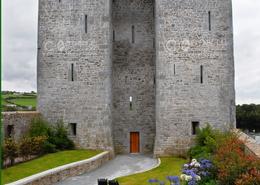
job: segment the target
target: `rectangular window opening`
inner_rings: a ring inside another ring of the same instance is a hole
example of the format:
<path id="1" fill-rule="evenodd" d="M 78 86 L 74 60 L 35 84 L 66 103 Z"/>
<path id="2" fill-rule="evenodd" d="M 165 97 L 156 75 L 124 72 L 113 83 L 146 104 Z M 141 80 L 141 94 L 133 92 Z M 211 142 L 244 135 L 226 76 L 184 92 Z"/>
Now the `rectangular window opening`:
<path id="1" fill-rule="evenodd" d="M 85 15 L 85 33 L 88 33 L 88 17 L 89 16 Z"/>
<path id="2" fill-rule="evenodd" d="M 135 43 L 135 27 L 136 26 L 132 25 L 132 43 Z"/>
<path id="3" fill-rule="evenodd" d="M 174 75 L 176 75 L 176 65 L 174 63 Z"/>
<path id="4" fill-rule="evenodd" d="M 71 130 L 71 134 L 72 136 L 76 136 L 77 134 L 77 124 L 75 123 L 70 123 Z"/>
<path id="5" fill-rule="evenodd" d="M 203 66 L 201 64 L 200 69 L 200 83 L 203 84 Z"/>
<path id="6" fill-rule="evenodd" d="M 9 138 L 13 136 L 14 132 L 14 125 L 8 125 L 7 128 L 7 137 L 9 137 Z"/>
<path id="7" fill-rule="evenodd" d="M 208 19 L 209 31 L 211 31 L 211 11 L 209 11 L 208 14 Z"/>
<path id="8" fill-rule="evenodd" d="M 192 122 L 192 135 L 196 135 L 199 128 L 199 122 Z"/>

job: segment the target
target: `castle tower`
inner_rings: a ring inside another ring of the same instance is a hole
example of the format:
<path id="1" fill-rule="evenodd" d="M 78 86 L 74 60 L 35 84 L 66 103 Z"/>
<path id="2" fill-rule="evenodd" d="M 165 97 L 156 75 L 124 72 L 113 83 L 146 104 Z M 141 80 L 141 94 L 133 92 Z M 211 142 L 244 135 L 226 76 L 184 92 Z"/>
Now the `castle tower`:
<path id="1" fill-rule="evenodd" d="M 154 0 L 114 0 L 112 4 L 113 20 L 112 18 L 113 28 L 113 89 L 113 130 L 115 151 L 118 153 L 133 153 L 137 152 L 146 153 L 152 153 L 154 148 L 155 128 L 155 51 L 154 8 Z"/>
<path id="2" fill-rule="evenodd" d="M 206 123 L 210 123 L 214 128 L 225 130 L 235 127 L 235 100 L 234 77 L 233 39 L 232 16 L 232 9 L 231 0 L 176 0 L 172 1 L 166 0 L 156 0 L 156 106 L 156 140 L 154 154 L 159 155 L 184 154 L 190 146 L 191 140 L 194 136 L 196 127 L 203 127 Z"/>
<path id="3" fill-rule="evenodd" d="M 70 127 L 70 136 L 80 147 L 96 149 L 106 149 L 113 150 L 117 153 L 152 153 L 160 155 L 184 154 L 189 148 L 196 133 L 196 127 L 204 127 L 208 122 L 215 128 L 226 130 L 235 127 L 235 101 L 232 14 L 231 0 L 100 0 L 91 1 L 75 0 L 39 0 L 38 79 L 38 109 L 44 117 L 53 122 L 61 119 Z"/>
<path id="4" fill-rule="evenodd" d="M 53 122 L 61 119 L 69 126 L 71 138 L 81 147 L 95 149 L 104 149 L 113 150 L 112 132 L 111 127 L 112 123 L 111 106 L 112 106 L 111 79 L 112 34 L 111 30 L 111 3 L 107 0 L 98 0 L 92 1 L 84 0 L 39 0 L 39 13 L 38 66 L 38 110 L 42 113 L 44 117 Z"/>

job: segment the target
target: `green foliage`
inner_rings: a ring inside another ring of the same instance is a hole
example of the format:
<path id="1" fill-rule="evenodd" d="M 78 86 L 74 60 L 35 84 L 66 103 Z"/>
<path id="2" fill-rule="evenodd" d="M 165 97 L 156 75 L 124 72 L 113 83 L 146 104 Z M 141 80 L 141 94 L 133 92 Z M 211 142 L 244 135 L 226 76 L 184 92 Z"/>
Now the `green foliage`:
<path id="1" fill-rule="evenodd" d="M 218 130 L 214 129 L 208 124 L 207 125 L 205 128 L 199 129 L 197 130 L 197 134 L 195 140 L 195 146 L 190 149 L 188 153 L 190 157 L 198 159 L 203 158 L 210 159 L 212 158 L 212 154 L 216 151 L 218 146 L 222 143 L 228 138 L 234 136 L 234 134 L 230 132 L 222 132 Z"/>
<path id="2" fill-rule="evenodd" d="M 46 141 L 47 143 L 47 137 L 45 136 L 39 136 L 35 137 L 25 137 L 20 140 L 19 144 L 19 155 L 25 159 L 29 159 L 31 157 L 29 156 L 35 155 L 37 156 L 43 154 L 44 152 L 44 145 Z"/>
<path id="3" fill-rule="evenodd" d="M 218 147 L 214 155 L 214 163 L 217 169 L 217 174 L 218 180 L 221 185 L 243 185 L 247 184 L 246 181 L 250 182 L 252 177 L 256 181 L 257 178 L 258 180 L 256 184 L 260 184 L 260 160 L 256 156 L 250 155 L 245 153 L 245 148 L 243 142 L 239 140 L 237 136 L 231 136 L 222 141 Z M 240 181 L 243 176 L 244 178 L 241 183 Z"/>
<path id="4" fill-rule="evenodd" d="M 46 153 L 52 153 L 58 150 L 63 150 L 74 149 L 74 144 L 68 137 L 68 130 L 64 125 L 63 121 L 59 121 L 52 126 L 46 121 L 40 117 L 38 117 L 33 120 L 30 126 L 29 132 L 29 136 L 32 137 L 41 136 L 45 136 L 48 138 L 43 147 L 44 147 Z"/>
<path id="5" fill-rule="evenodd" d="M 3 106 L 3 111 L 6 112 L 14 111 L 18 111 L 19 110 L 15 107 L 10 107 L 5 105 L 1 105 Z"/>
<path id="6" fill-rule="evenodd" d="M 5 160 L 9 159 L 12 166 L 14 164 L 15 160 L 15 159 L 18 155 L 18 146 L 16 142 L 15 143 L 14 139 L 8 138 L 9 139 L 5 139 L 4 142 L 4 158 Z"/>
<path id="7" fill-rule="evenodd" d="M 54 153 L 58 151 L 56 148 L 56 146 L 48 141 L 46 141 L 43 145 L 43 151 L 46 153 Z"/>
<path id="8" fill-rule="evenodd" d="M 35 110 L 37 101 L 36 102 L 37 96 L 38 95 L 34 93 L 36 92 L 26 93 L 20 93 L 8 91 L 2 91 L 2 95 L 1 99 L 2 105 L 2 110 L 5 111 L 14 111 L 21 110 L 25 111 L 30 110 Z M 16 107 L 13 107 L 7 106 L 8 104 L 12 105 L 16 105 Z M 29 109 L 29 107 L 32 107 L 32 109 Z"/>
<path id="9" fill-rule="evenodd" d="M 68 134 L 67 129 L 62 121 L 58 121 L 53 128 L 53 130 L 49 136 L 49 137 L 48 141 L 56 146 L 56 149 L 61 150 L 75 149 L 74 148 L 74 143 L 68 138 Z"/>
<path id="10" fill-rule="evenodd" d="M 255 130 L 258 132 L 260 132 L 260 105 L 251 104 L 249 105 L 243 104 L 245 105 L 238 105 L 236 108 L 237 126 L 239 128 L 244 129 Z"/>
<path id="11" fill-rule="evenodd" d="M 167 176 L 178 175 L 176 176 L 181 175 L 181 169 L 183 165 L 187 162 L 185 159 L 172 157 L 162 157 L 160 166 L 152 170 L 142 173 L 132 175 L 124 177 L 121 177 L 117 179 L 120 185 L 147 185 L 149 179 L 156 179 L 160 180 L 165 181 L 165 185 L 170 185 L 170 182 L 168 181 L 165 180 L 165 179 L 166 179 Z"/>
<path id="12" fill-rule="evenodd" d="M 50 135 L 51 131 L 51 127 L 50 127 L 48 122 L 43 119 L 43 118 L 39 116 L 39 117 L 34 118 L 31 123 L 29 127 L 29 134 L 28 132 L 29 137 L 46 136 L 48 137 Z"/>
<path id="13" fill-rule="evenodd" d="M 213 179 L 212 179 L 207 182 L 203 181 L 199 181 L 198 185 L 218 185 L 217 181 Z"/>
<path id="14" fill-rule="evenodd" d="M 196 140 L 195 138 L 196 144 L 196 145 L 190 149 L 189 154 L 190 157 L 199 159 L 200 158 L 205 158 L 210 159 L 210 158 L 212 154 L 215 150 L 217 146 L 217 140 L 220 136 L 221 138 L 221 133 L 219 131 L 215 130 L 213 130 L 209 124 L 204 128 L 200 129 L 197 130 Z"/>

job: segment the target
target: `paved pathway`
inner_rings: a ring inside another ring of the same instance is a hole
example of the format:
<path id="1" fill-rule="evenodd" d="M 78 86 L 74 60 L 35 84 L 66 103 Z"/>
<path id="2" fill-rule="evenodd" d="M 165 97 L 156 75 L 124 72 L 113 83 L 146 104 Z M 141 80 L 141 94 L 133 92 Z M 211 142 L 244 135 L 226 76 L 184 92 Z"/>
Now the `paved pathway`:
<path id="1" fill-rule="evenodd" d="M 57 183 L 56 185 L 97 185 L 97 179 L 100 178 L 105 178 L 110 180 L 118 177 L 132 174 L 138 172 L 146 170 L 148 170 L 154 167 L 158 164 L 158 160 L 151 157 L 152 156 L 136 155 L 117 155 L 116 158 L 110 161 L 104 165 L 100 168 L 92 172 L 87 173 L 79 176 L 73 177 L 70 178 L 62 182 Z"/>

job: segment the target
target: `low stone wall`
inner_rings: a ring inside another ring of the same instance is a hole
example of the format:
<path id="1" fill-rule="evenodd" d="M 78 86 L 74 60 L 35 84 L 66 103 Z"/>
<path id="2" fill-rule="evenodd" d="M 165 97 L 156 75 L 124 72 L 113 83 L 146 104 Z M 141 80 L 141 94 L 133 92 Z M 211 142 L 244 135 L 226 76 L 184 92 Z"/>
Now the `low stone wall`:
<path id="1" fill-rule="evenodd" d="M 25 134 L 26 134 L 27 131 L 32 119 L 38 116 L 40 116 L 40 113 L 36 111 L 30 111 L 26 112 L 4 112 L 2 113 L 4 137 L 8 137 L 9 133 L 15 140 L 17 140 Z M 12 130 L 10 134 L 10 129 Z"/>
<path id="2" fill-rule="evenodd" d="M 107 162 L 113 157 L 110 153 L 111 152 L 106 151 L 92 158 L 77 162 L 69 164 L 49 170 L 20 180 L 6 185 L 50 185 L 56 183 L 60 181 L 63 181 L 68 178 L 71 177 L 83 174 L 84 173 L 89 172 L 98 168 Z"/>
<path id="3" fill-rule="evenodd" d="M 234 132 L 238 134 L 240 140 L 244 142 L 246 147 L 246 152 L 252 154 L 256 156 L 260 159 L 260 145 L 251 137 L 237 129 L 235 129 Z"/>

